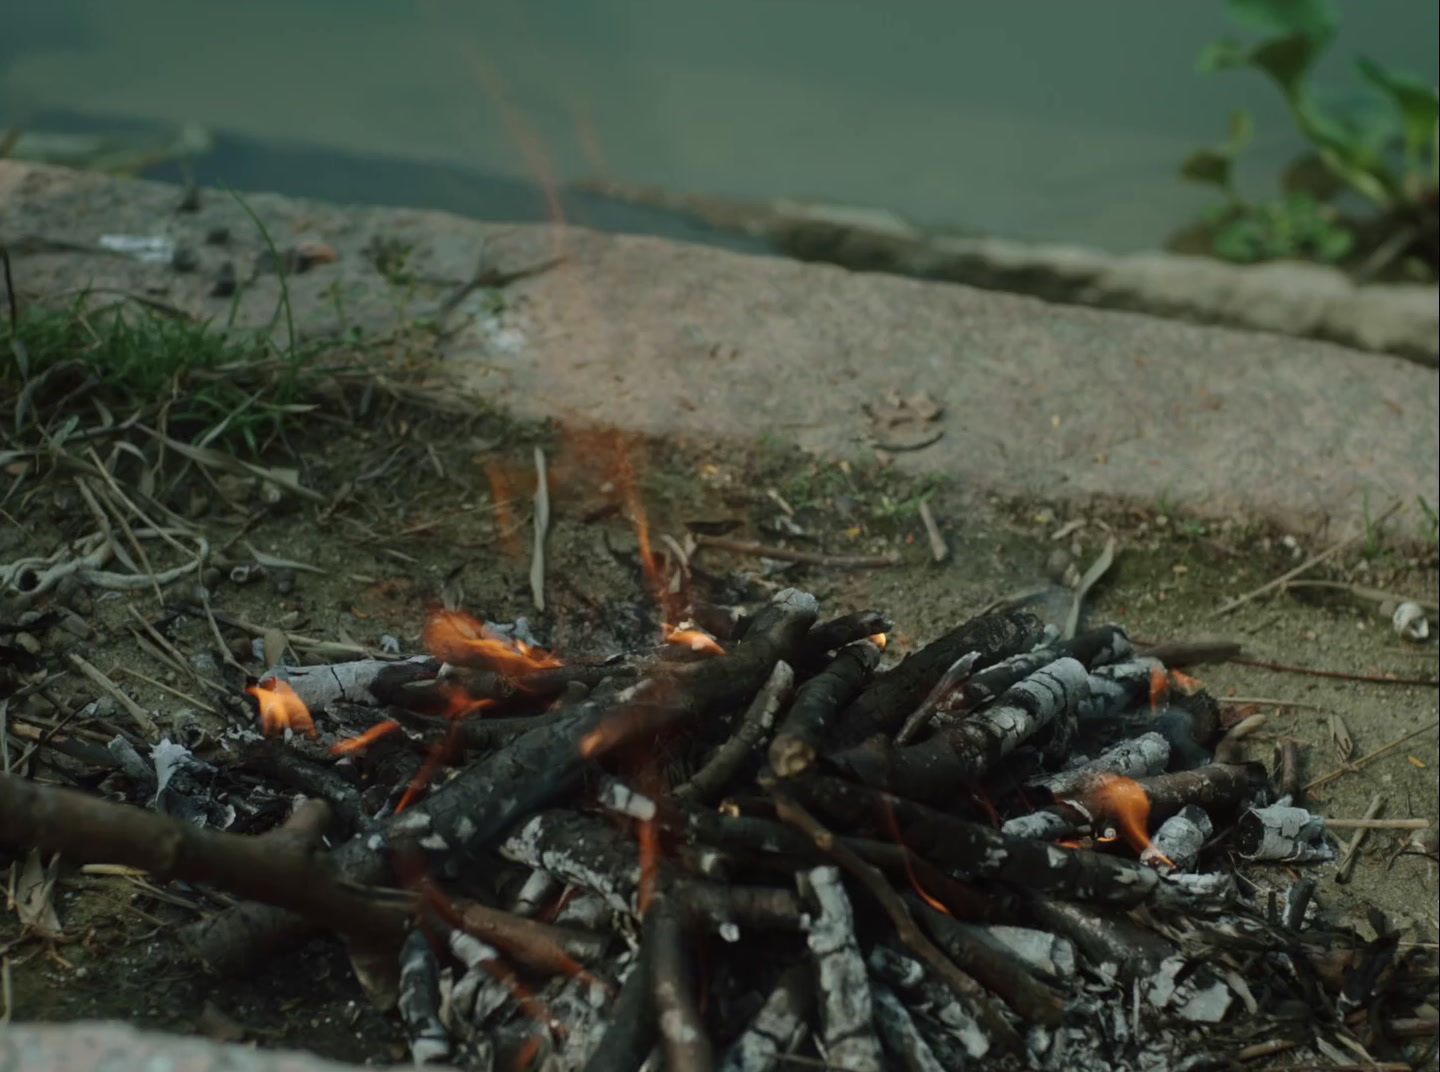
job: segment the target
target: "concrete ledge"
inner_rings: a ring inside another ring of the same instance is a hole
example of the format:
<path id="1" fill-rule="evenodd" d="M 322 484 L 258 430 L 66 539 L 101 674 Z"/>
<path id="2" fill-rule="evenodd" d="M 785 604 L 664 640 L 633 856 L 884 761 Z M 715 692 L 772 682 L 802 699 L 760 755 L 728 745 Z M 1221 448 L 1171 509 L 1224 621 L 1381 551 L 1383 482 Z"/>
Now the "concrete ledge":
<path id="1" fill-rule="evenodd" d="M 324 333 L 345 325 L 382 333 L 434 310 L 483 263 L 501 275 L 564 257 L 561 265 L 464 298 L 450 314 L 438 353 L 457 380 L 525 417 L 596 423 L 716 445 L 775 437 L 824 454 L 868 457 L 866 409 L 892 390 L 904 396 L 923 390 L 943 407 L 937 442 L 894 458 L 908 472 L 942 475 L 973 491 L 1081 502 L 1097 497 L 1184 508 L 1204 516 L 1260 519 L 1311 532 L 1329 523 L 1348 533 L 1397 498 L 1408 505 L 1396 527 L 1417 534 L 1425 529 L 1415 501 L 1440 499 L 1440 394 L 1433 368 L 1326 343 L 1041 301 L 1011 294 L 642 238 L 536 226 L 493 225 L 440 213 L 338 206 L 257 194 L 248 200 L 281 247 L 310 239 L 332 245 L 339 259 L 289 279 L 289 295 L 302 333 Z M 232 301 L 209 294 L 218 270 L 228 260 L 244 280 L 265 248 L 251 220 L 229 196 L 207 191 L 197 212 L 177 212 L 179 189 L 0 162 L 0 233 L 11 246 L 22 300 L 98 287 L 163 300 L 194 315 L 225 320 Z M 103 234 L 165 235 L 196 252 L 197 266 L 188 273 L 94 250 Z M 236 323 L 283 332 L 277 276 L 259 273 L 239 296 Z M 365 251 L 381 241 L 406 251 L 404 280 L 385 276 Z M 222 226 L 230 232 L 226 245 L 206 245 L 205 235 Z"/>
<path id="2" fill-rule="evenodd" d="M 785 200 L 757 203 L 592 183 L 586 191 L 683 214 L 720 229 L 739 231 L 768 241 L 778 250 L 801 259 L 1024 294 L 1052 301 L 1139 312 L 1325 340 L 1404 357 L 1432 367 L 1440 363 L 1440 291 L 1435 286 L 1389 284 L 1357 285 L 1338 269 L 1293 261 L 1241 267 L 1206 258 L 1160 252 L 1114 255 L 1091 249 L 929 233 L 885 211 Z"/>

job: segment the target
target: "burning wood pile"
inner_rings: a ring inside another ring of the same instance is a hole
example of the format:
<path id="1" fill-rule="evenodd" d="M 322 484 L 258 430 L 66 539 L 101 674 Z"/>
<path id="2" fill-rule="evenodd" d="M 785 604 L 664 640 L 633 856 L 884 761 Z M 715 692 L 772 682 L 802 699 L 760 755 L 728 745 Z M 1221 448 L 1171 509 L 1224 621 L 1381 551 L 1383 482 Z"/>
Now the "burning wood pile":
<path id="1" fill-rule="evenodd" d="M 563 661 L 539 647 L 522 622 L 507 628 L 440 611 L 425 628 L 426 655 L 287 667 L 250 686 L 261 728 L 236 729 L 232 762 L 223 770 L 166 741 L 150 757 L 113 748 L 147 811 L 7 777 L 0 778 L 0 840 L 219 886 L 249 899 L 189 927 L 185 943 L 213 969 L 235 972 L 319 927 L 344 935 L 358 976 L 377 1002 L 398 1008 L 416 1063 L 475 1069 L 878 1069 L 1202 1069 L 1281 1054 L 1352 1068 L 1401 1053 L 1433 986 L 1380 918 L 1372 940 L 1319 919 L 1313 874 L 1287 866 L 1236 871 L 1247 860 L 1294 866 L 1332 857 L 1323 824 L 1277 786 L 1294 775 L 1241 760 L 1205 688 L 1178 669 L 1186 650 L 1139 652 L 1117 625 L 1065 636 L 1022 609 L 984 613 L 898 661 L 883 651 L 891 623 L 878 612 L 822 620 L 814 597 L 788 588 L 748 615 L 699 607 L 656 648 L 603 662 Z M 260 837 L 223 832 L 241 812 L 283 808 L 298 794 L 310 799 Z"/>

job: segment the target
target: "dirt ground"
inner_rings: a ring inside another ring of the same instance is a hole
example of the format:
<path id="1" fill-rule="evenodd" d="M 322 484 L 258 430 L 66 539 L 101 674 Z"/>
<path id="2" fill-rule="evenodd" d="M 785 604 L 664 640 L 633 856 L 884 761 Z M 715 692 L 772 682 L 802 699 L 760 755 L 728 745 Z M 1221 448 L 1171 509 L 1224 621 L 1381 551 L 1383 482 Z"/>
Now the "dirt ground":
<path id="1" fill-rule="evenodd" d="M 1113 535 L 1119 556 L 1086 603 L 1086 621 L 1119 621 L 1145 642 L 1222 636 L 1239 640 L 1253 659 L 1373 676 L 1436 678 L 1436 641 L 1402 642 L 1376 604 L 1337 589 L 1299 589 L 1250 602 L 1228 617 L 1216 614 L 1220 604 L 1282 573 L 1322 547 L 1237 525 L 1205 526 L 1162 509 L 1076 508 L 976 498 L 953 486 L 919 483 L 885 468 L 832 462 L 776 446 L 743 450 L 668 441 L 631 444 L 626 455 L 654 534 L 683 540 L 687 524 L 711 529 L 733 522 L 736 536 L 839 553 L 899 550 L 900 565 L 855 571 L 779 564 L 705 550 L 691 564 L 715 579 L 707 594 L 721 603 L 761 599 L 769 587 L 795 585 L 814 591 L 828 614 L 874 606 L 894 617 L 892 659 L 925 642 L 992 601 L 1086 566 Z M 301 480 L 326 498 L 323 505 L 266 495 L 251 481 L 197 490 L 194 511 L 221 552 L 205 581 L 216 613 L 292 635 L 379 649 L 387 636 L 416 651 L 426 610 L 446 599 L 492 621 L 528 617 L 539 639 L 561 654 L 602 654 L 632 645 L 654 627 L 654 611 L 643 589 L 614 441 L 555 427 L 517 424 L 480 406 L 465 417 L 403 408 L 353 425 L 317 418 L 296 435 Z M 19 1021 L 118 1017 L 157 1028 L 306 1049 L 339 1059 L 397 1061 L 406 1051 L 395 1021 L 369 1006 L 334 939 L 320 938 L 288 952 L 253 979 L 198 978 L 173 941 L 176 926 L 218 906 L 193 888 L 155 889 L 139 877 L 66 871 L 53 899 L 64 935 L 51 941 L 23 934 L 14 912 L 0 913 L 0 955 L 7 963 L 9 1013 Z M 1235 712 L 1267 712 L 1270 722 L 1250 739 L 1252 757 L 1268 761 L 1280 736 L 1298 738 L 1307 780 L 1419 730 L 1396 750 L 1325 785 L 1314 806 L 1331 817 L 1359 817 L 1380 793 L 1387 817 L 1437 818 L 1437 688 L 1351 682 L 1224 664 L 1196 672 Z M 129 606 L 151 621 L 166 617 L 149 591 L 71 603 L 95 632 L 89 639 L 51 628 L 43 657 L 73 647 L 120 683 L 166 730 L 221 734 L 225 720 L 187 697 L 190 684 L 137 643 Z M 1333 865 L 1319 868 L 1324 907 L 1358 921 L 1375 904 L 1415 943 L 1436 942 L 1436 864 L 1430 857 L 1397 854 L 1403 835 L 1377 832 L 1366 840 L 1349 886 L 1336 885 Z M 1380 530 L 1307 578 L 1353 582 L 1434 602 L 1437 585 L 1436 544 L 1400 544 Z M 57 491 L 0 538 L 0 562 L 51 548 L 76 525 L 75 504 Z M 534 448 L 547 451 L 552 512 L 543 613 L 533 606 L 529 582 Z M 169 640 L 194 663 L 216 665 L 216 641 L 204 616 L 183 613 L 170 620 Z M 925 497 L 950 546 L 946 562 L 933 563 L 917 505 Z M 314 568 L 236 569 L 253 563 L 248 547 Z M 94 686 L 70 676 L 56 690 L 77 705 L 96 697 Z M 1053 584 L 1040 608 L 1057 619 L 1068 608 L 1066 590 Z M 1261 886 L 1286 884 L 1294 876 L 1272 868 L 1249 876 Z M 193 599 L 193 582 L 179 582 L 166 599 Z M 225 630 L 233 651 L 244 662 L 242 630 Z"/>

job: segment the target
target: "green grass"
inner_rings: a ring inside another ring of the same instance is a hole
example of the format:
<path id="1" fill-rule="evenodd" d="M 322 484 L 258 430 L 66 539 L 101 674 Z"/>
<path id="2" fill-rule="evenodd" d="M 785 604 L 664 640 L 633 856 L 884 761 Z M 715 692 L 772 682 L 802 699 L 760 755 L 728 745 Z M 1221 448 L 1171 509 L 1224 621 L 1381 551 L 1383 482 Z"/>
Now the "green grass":
<path id="1" fill-rule="evenodd" d="M 307 408 L 300 403 L 307 386 L 308 354 L 299 348 L 276 354 L 268 341 L 256 335 L 218 330 L 215 325 L 124 303 L 96 310 L 83 299 L 64 307 L 31 306 L 22 312 L 17 325 L 0 321 L 0 347 L 9 359 L 0 363 L 0 396 L 20 403 L 25 422 L 45 425 L 78 409 L 98 402 L 123 418 L 139 411 L 142 421 L 163 416 L 171 431 L 203 442 L 260 452 L 266 439 L 279 431 L 285 416 Z"/>

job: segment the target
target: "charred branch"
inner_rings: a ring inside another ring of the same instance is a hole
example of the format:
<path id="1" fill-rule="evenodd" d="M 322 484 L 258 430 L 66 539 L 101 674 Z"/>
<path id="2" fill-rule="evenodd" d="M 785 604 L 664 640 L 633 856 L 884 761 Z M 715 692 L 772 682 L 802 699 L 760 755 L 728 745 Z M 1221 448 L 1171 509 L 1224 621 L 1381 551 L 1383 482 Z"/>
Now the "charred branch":
<path id="1" fill-rule="evenodd" d="M 649 914 L 654 916 L 653 926 L 647 927 L 647 943 L 651 945 L 650 957 L 653 998 L 668 1068 L 678 1072 L 708 1072 L 714 1065 L 712 1048 L 695 998 L 687 948 L 689 939 L 685 914 L 680 903 L 663 893 L 651 905 Z"/>
<path id="2" fill-rule="evenodd" d="M 877 645 L 866 639 L 846 646 L 826 669 L 803 684 L 798 690 L 790 710 L 780 725 L 769 749 L 770 765 L 782 777 L 796 777 L 808 771 L 813 765 L 830 725 L 839 709 L 851 701 L 860 691 L 879 661 L 880 651 Z"/>
<path id="3" fill-rule="evenodd" d="M 820 1037 L 828 1065 L 851 1072 L 881 1072 L 883 1065 L 879 1044 L 874 1032 L 872 1000 L 864 963 L 855 934 L 853 912 L 837 867 L 823 866 L 804 873 L 804 884 L 817 910 L 806 938 L 815 964 L 821 1023 Z"/>
<path id="4" fill-rule="evenodd" d="M 841 748 L 857 744 L 878 733 L 893 733 L 925 697 L 948 668 L 960 657 L 972 651 L 981 653 L 975 667 L 982 668 L 1035 645 L 1044 633 L 1040 621 L 1028 612 L 1005 611 L 975 618 L 907 657 L 893 669 L 877 676 L 868 688 L 843 711 L 838 721 L 835 745 Z"/>
<path id="5" fill-rule="evenodd" d="M 782 660 L 776 663 L 769 677 L 747 709 L 736 732 L 715 750 L 702 768 L 685 784 L 677 788 L 674 795 L 678 801 L 708 801 L 721 792 L 774 726 L 776 716 L 791 694 L 795 676 L 789 664 Z"/>

